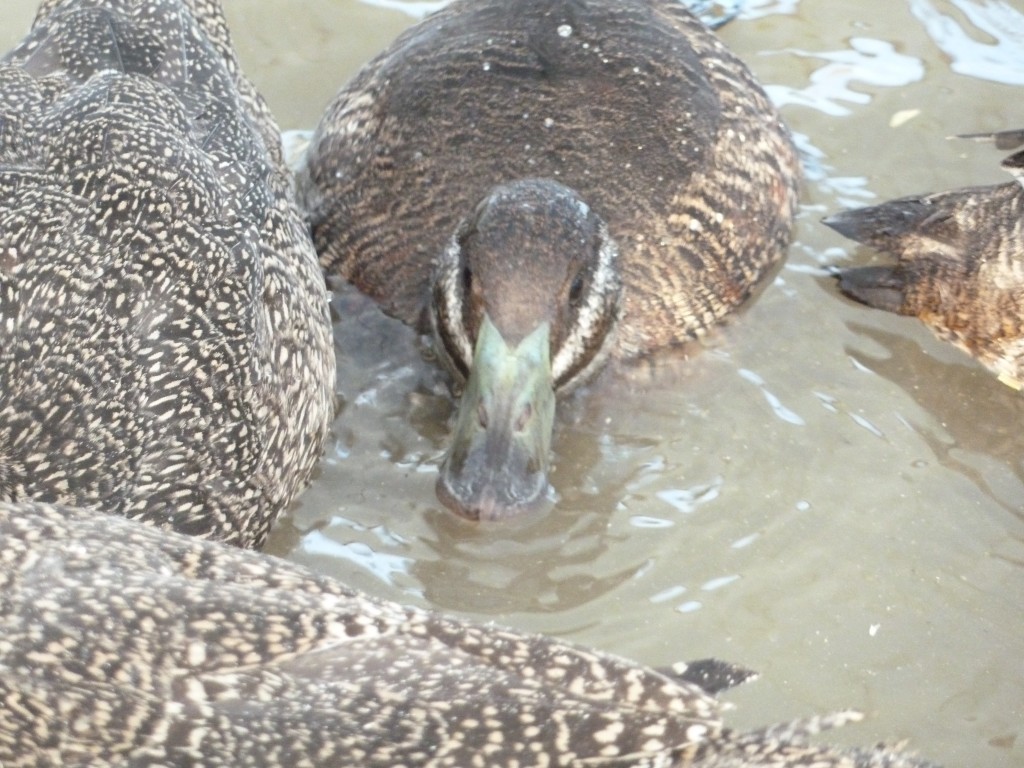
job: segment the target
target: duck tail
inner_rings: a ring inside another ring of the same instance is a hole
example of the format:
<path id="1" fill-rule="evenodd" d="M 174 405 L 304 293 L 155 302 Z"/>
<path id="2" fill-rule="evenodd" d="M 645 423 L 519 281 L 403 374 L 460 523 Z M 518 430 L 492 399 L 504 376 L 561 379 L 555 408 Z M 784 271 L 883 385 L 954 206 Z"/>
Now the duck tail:
<path id="1" fill-rule="evenodd" d="M 841 270 L 837 274 L 840 290 L 849 297 L 867 306 L 895 313 L 900 313 L 905 301 L 905 282 L 902 277 L 902 272 L 895 267 L 885 266 L 873 266 Z"/>
<path id="2" fill-rule="evenodd" d="M 686 682 L 696 685 L 708 694 L 713 695 L 752 680 L 759 676 L 756 672 L 738 665 L 711 658 L 682 663 L 678 663 L 658 671 L 674 680 Z"/>
<path id="3" fill-rule="evenodd" d="M 874 206 L 840 212 L 823 219 L 823 223 L 844 236 L 902 260 L 906 253 L 906 237 L 928 232 L 939 238 L 947 236 L 941 231 L 948 216 L 948 209 L 936 196 L 900 198 Z M 907 286 L 907 270 L 898 264 L 893 266 L 875 266 L 836 270 L 840 290 L 849 297 L 868 306 L 900 314 L 904 306 Z"/>
<path id="4" fill-rule="evenodd" d="M 996 132 L 973 133 L 959 134 L 954 138 L 969 139 L 980 142 L 992 142 L 997 149 L 1005 151 L 1014 150 L 1024 146 L 1024 129 L 1016 129 Z"/>
<path id="5" fill-rule="evenodd" d="M 897 255 L 901 252 L 900 241 L 905 234 L 926 231 L 933 224 L 937 224 L 944 214 L 944 206 L 938 205 L 936 196 L 915 196 L 896 199 L 878 205 L 839 212 L 823 219 L 822 223 L 846 237 L 885 252 Z"/>

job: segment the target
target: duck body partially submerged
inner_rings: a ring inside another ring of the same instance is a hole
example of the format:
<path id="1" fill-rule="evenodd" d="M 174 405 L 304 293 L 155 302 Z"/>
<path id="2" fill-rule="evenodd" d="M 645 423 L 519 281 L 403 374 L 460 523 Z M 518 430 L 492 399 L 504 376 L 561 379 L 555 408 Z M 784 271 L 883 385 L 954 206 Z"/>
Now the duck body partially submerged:
<path id="1" fill-rule="evenodd" d="M 859 718 L 848 712 L 746 732 L 724 726 L 715 692 L 747 679 L 751 673 L 720 662 L 705 661 L 660 671 L 572 643 L 378 601 L 292 563 L 81 509 L 34 503 L 0 505 L 0 762 L 7 768 L 84 765 L 201 765 L 210 768 L 340 767 L 609 766 L 624 768 L 928 768 L 929 764 L 900 751 L 836 749 L 808 742 L 817 731 Z"/>
<path id="2" fill-rule="evenodd" d="M 1024 151 L 1016 151 L 1004 160 L 1002 166 L 1016 177 L 1013 182 L 896 199 L 877 206 L 842 212 L 825 219 L 825 223 L 840 233 L 895 258 L 896 263 L 839 270 L 839 287 L 845 294 L 866 305 L 894 313 L 916 317 L 942 339 L 969 353 L 1016 390 L 1024 381 Z M 1002 149 L 1017 150 L 1024 145 L 1024 129 L 972 136 L 968 137 L 990 142 Z"/>
<path id="3" fill-rule="evenodd" d="M 787 130 L 749 70 L 681 4 L 668 0 L 458 0 L 408 31 L 342 88 L 315 133 L 298 183 L 322 264 L 377 300 L 385 311 L 434 336 L 436 349 L 463 395 L 455 435 L 438 483 L 441 496 L 456 510 L 472 518 L 501 517 L 529 506 L 545 491 L 553 408 L 546 404 L 551 392 L 567 392 L 609 364 L 682 344 L 704 332 L 747 300 L 783 258 L 796 205 L 798 162 Z"/>

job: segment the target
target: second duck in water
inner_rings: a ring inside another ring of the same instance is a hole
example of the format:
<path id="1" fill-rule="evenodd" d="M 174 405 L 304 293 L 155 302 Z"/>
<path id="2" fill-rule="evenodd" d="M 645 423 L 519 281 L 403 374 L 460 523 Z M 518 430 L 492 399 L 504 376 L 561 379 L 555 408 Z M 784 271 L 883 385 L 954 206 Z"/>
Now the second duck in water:
<path id="1" fill-rule="evenodd" d="M 855 712 L 842 712 L 749 730 L 727 727 L 721 717 L 726 707 L 712 694 L 748 679 L 752 673 L 712 659 L 658 670 L 566 642 L 380 601 L 289 562 L 151 528 L 92 511 L 45 503 L 0 504 L 0 763 L 6 768 L 201 766 L 205 768 L 512 768 L 938 768 L 901 750 L 833 748 L 808 742 L 818 731 L 860 718 Z"/>
<path id="2" fill-rule="evenodd" d="M 1002 382 L 1020 390 L 1024 377 L 1024 169 L 1024 149 L 1009 156 L 1002 164 L 1017 180 L 1000 184 L 897 199 L 875 206 L 838 213 L 823 222 L 848 237 L 895 257 L 894 264 L 846 269 L 839 274 L 841 290 L 851 298 L 872 307 L 919 318 L 940 338 L 966 351 L 998 375 Z M 1024 147 L 1024 130 L 1011 130 L 993 134 L 982 134 L 965 137 L 993 141 L 999 149 L 1012 150 Z"/>
<path id="3" fill-rule="evenodd" d="M 460 0 L 411 29 L 363 69 L 337 96 L 316 130 L 299 183 L 322 264 L 377 300 L 385 311 L 434 336 L 436 347 L 462 394 L 455 432 L 437 484 L 441 501 L 472 520 L 500 518 L 534 505 L 545 493 L 556 396 L 579 385 L 609 362 L 632 358 L 693 339 L 746 300 L 784 255 L 796 202 L 798 163 L 789 135 L 750 72 L 711 32 L 674 0 Z"/>

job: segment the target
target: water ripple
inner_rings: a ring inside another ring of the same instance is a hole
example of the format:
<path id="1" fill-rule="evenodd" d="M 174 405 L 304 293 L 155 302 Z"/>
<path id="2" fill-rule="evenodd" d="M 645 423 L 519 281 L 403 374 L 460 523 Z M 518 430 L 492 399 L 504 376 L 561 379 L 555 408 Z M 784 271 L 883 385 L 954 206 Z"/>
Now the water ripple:
<path id="1" fill-rule="evenodd" d="M 835 197 L 838 207 L 860 207 L 876 195 L 867 188 L 867 178 L 862 176 L 839 176 L 833 167 L 826 162 L 826 154 L 810 140 L 807 135 L 798 131 L 793 131 L 793 138 L 799 153 L 805 179 L 816 184 L 823 191 L 831 193 Z M 835 259 L 826 259 L 821 263 L 835 263 Z"/>
<path id="2" fill-rule="evenodd" d="M 648 601 L 655 604 L 668 601 L 680 596 L 686 592 L 686 587 L 681 585 L 676 585 L 665 589 L 655 594 L 648 598 Z"/>
<path id="3" fill-rule="evenodd" d="M 703 604 L 699 601 L 693 600 L 684 603 L 676 607 L 675 610 L 680 613 L 692 613 L 702 608 Z"/>
<path id="4" fill-rule="evenodd" d="M 854 422 L 871 433 L 878 437 L 883 438 L 885 437 L 884 433 L 869 420 L 867 418 L 854 413 L 849 413 L 850 416 Z"/>
<path id="5" fill-rule="evenodd" d="M 793 411 L 782 404 L 779 398 L 767 389 L 765 380 L 761 376 L 754 372 L 747 369 L 740 369 L 738 372 L 742 378 L 750 382 L 759 388 L 771 408 L 778 418 L 785 422 L 798 426 L 806 426 L 805 420 Z"/>
<path id="6" fill-rule="evenodd" d="M 700 588 L 704 591 L 714 591 L 733 583 L 741 578 L 737 573 L 725 576 L 719 577 L 706 581 Z"/>
<path id="7" fill-rule="evenodd" d="M 761 535 L 758 531 L 740 538 L 735 541 L 730 545 L 732 549 L 745 549 L 759 539 Z"/>
<path id="8" fill-rule="evenodd" d="M 774 14 L 795 14 L 797 10 L 800 0 L 749 0 L 742 5 L 744 6 L 739 17 L 745 20 L 751 20 Z"/>
<path id="9" fill-rule="evenodd" d="M 999 0 L 950 0 L 941 4 L 929 0 L 910 0 L 910 8 L 939 48 L 952 59 L 951 69 L 959 74 L 1011 85 L 1024 85 L 1024 13 Z M 952 15 L 941 13 L 936 5 L 951 5 L 958 9 L 974 27 L 970 29 L 960 25 Z M 990 41 L 980 41 L 977 37 L 987 37 Z"/>
<path id="10" fill-rule="evenodd" d="M 337 560 L 347 561 L 372 574 L 389 586 L 398 586 L 394 578 L 395 575 L 409 575 L 411 565 L 415 562 L 412 558 L 374 551 L 369 545 L 362 542 L 353 542 L 345 544 L 335 541 L 319 530 L 308 532 L 302 539 L 300 548 L 306 554 L 327 556 Z"/>
<path id="11" fill-rule="evenodd" d="M 364 4 L 384 9 L 402 12 L 415 19 L 421 19 L 449 4 L 450 0 L 359 0 Z"/>
<path id="12" fill-rule="evenodd" d="M 638 515 L 630 518 L 630 525 L 637 528 L 648 529 L 660 529 L 673 527 L 675 524 L 673 521 L 650 516 Z"/>
<path id="13" fill-rule="evenodd" d="M 697 507 L 718 498 L 723 484 L 723 478 L 719 476 L 714 478 L 710 483 L 697 485 L 689 488 L 661 490 L 656 494 L 659 499 L 667 503 L 679 512 L 685 514 L 690 514 L 695 511 Z"/>
<path id="14" fill-rule="evenodd" d="M 780 107 L 792 104 L 809 107 L 831 116 L 845 116 L 852 112 L 839 101 L 857 104 L 869 104 L 871 99 L 869 94 L 854 90 L 850 86 L 855 82 L 884 87 L 901 87 L 922 79 L 925 73 L 924 64 L 920 59 L 897 52 L 891 43 L 867 37 L 852 37 L 849 50 L 819 52 L 791 49 L 782 52 L 799 57 L 818 59 L 829 62 L 811 74 L 809 86 L 798 88 L 776 84 L 767 85 L 766 90 L 775 104 Z"/>

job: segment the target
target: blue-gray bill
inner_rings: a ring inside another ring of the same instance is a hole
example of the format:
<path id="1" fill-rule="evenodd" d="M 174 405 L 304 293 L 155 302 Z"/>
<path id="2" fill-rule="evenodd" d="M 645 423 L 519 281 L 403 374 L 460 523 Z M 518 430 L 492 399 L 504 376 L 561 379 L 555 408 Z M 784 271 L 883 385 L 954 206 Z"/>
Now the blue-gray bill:
<path id="1" fill-rule="evenodd" d="M 544 322 L 513 349 L 486 315 L 477 337 L 472 368 L 461 399 L 451 445 L 441 468 L 437 486 L 438 499 L 455 512 L 472 520 L 496 520 L 516 515 L 535 508 L 543 502 L 548 486 L 549 453 L 554 420 L 555 400 L 550 357 L 549 324 Z"/>

